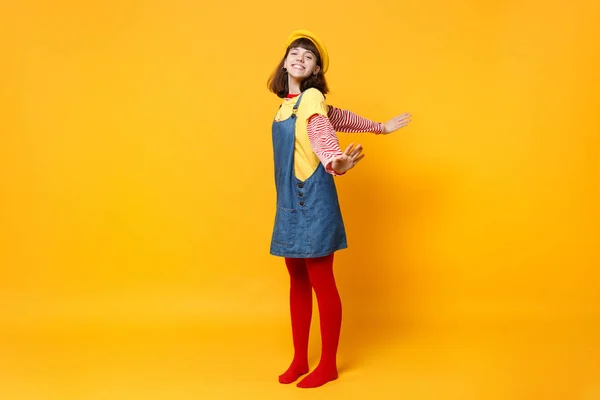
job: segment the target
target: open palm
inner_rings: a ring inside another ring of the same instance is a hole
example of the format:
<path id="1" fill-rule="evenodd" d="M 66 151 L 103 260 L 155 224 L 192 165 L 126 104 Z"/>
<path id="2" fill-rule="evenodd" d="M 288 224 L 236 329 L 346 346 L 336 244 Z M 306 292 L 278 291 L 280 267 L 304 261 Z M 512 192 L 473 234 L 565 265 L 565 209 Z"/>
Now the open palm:
<path id="1" fill-rule="evenodd" d="M 384 127 L 382 133 L 385 134 L 389 134 L 395 131 L 408 125 L 412 120 L 412 115 L 409 113 L 404 113 L 400 115 L 391 119 L 384 123 Z"/>
<path id="2" fill-rule="evenodd" d="M 342 174 L 354 167 L 365 155 L 361 153 L 363 149 L 360 144 L 353 149 L 354 145 L 352 142 L 345 150 L 342 155 L 335 157 L 332 162 L 332 166 L 333 170 L 340 174 Z"/>

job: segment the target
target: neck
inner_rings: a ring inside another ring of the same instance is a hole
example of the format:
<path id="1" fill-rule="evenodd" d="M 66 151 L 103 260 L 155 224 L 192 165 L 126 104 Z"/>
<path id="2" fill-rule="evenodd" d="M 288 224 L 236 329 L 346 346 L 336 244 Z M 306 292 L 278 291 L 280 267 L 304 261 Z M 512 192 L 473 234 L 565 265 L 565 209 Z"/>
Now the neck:
<path id="1" fill-rule="evenodd" d="M 288 93 L 291 94 L 299 94 L 300 92 L 300 85 L 301 81 L 298 80 L 289 75 L 288 76 Z"/>

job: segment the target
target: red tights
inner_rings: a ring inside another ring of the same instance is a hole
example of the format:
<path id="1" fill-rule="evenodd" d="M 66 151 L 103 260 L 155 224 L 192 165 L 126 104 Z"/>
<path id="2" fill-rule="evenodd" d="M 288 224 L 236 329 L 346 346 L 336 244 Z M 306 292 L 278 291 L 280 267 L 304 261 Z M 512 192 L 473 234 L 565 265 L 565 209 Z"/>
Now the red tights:
<path id="1" fill-rule="evenodd" d="M 278 378 L 281 383 L 291 383 L 295 381 L 302 375 L 308 373 L 308 347 L 309 335 L 312 312 L 312 289 L 314 288 L 319 308 L 322 345 L 322 350 L 320 362 L 314 371 L 296 385 L 302 388 L 311 388 L 320 386 L 338 378 L 336 359 L 340 333 L 342 316 L 342 307 L 333 272 L 333 254 L 318 258 L 299 259 L 285 258 L 290 277 L 290 307 L 294 353 L 294 357 L 289 369 Z"/>

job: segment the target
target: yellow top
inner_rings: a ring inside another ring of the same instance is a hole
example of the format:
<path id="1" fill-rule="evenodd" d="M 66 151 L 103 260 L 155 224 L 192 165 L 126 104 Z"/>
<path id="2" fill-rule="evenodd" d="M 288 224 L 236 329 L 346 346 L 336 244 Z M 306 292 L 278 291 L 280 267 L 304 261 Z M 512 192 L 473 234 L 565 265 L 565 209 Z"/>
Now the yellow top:
<path id="1" fill-rule="evenodd" d="M 310 88 L 305 91 L 296 114 L 295 132 L 294 165 L 295 176 L 300 180 L 304 181 L 312 175 L 321 161 L 314 152 L 310 143 L 307 130 L 308 119 L 315 114 L 320 114 L 327 117 L 328 113 L 328 109 L 323 95 L 317 88 Z M 275 117 L 275 121 L 282 121 L 290 117 L 293 111 L 293 107 L 298 99 L 298 96 L 290 99 L 284 99 L 281 107 Z"/>

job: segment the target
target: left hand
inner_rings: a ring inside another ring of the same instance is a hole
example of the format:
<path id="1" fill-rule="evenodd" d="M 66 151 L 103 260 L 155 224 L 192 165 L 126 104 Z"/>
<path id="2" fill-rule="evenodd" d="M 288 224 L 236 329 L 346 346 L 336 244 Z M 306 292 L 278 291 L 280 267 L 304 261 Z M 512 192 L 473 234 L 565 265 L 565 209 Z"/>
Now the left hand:
<path id="1" fill-rule="evenodd" d="M 409 113 L 405 113 L 391 119 L 383 124 L 384 126 L 382 134 L 388 134 L 408 125 L 411 120 L 412 115 Z"/>

